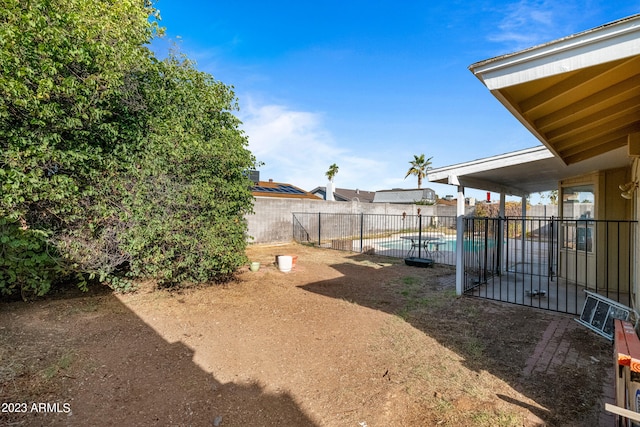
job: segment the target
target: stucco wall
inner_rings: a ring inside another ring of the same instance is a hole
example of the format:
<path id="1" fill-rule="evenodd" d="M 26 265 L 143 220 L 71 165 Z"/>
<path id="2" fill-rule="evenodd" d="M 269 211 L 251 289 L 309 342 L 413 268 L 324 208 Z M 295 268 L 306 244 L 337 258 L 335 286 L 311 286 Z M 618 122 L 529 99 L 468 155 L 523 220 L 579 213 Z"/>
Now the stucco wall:
<path id="1" fill-rule="evenodd" d="M 254 204 L 254 214 L 247 215 L 249 243 L 267 243 L 288 242 L 292 240 L 293 232 L 292 218 L 294 212 L 317 213 L 373 214 L 400 215 L 404 213 L 408 215 L 418 215 L 418 208 L 423 216 L 439 215 L 444 216 L 456 216 L 456 206 L 434 206 L 379 203 L 342 202 L 305 199 L 292 199 L 257 197 Z"/>
<path id="2" fill-rule="evenodd" d="M 533 205 L 527 207 L 527 216 L 532 217 L 552 217 L 550 216 L 558 217 L 558 205 Z"/>

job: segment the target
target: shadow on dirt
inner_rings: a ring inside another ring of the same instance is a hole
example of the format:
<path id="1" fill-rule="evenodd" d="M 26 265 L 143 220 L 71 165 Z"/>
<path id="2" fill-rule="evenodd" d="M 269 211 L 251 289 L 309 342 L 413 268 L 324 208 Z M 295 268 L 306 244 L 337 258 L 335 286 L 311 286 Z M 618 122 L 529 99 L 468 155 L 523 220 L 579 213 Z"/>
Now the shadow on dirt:
<path id="1" fill-rule="evenodd" d="M 32 303 L 0 303 L 0 360 L 3 364 L 0 374 L 0 402 L 26 403 L 10 413 L 0 413 L 0 425 L 88 426 L 125 425 L 200 425 L 205 426 L 298 425 L 313 426 L 314 422 L 302 412 L 288 393 L 267 393 L 260 384 L 223 383 L 194 363 L 192 350 L 181 342 L 168 342 L 110 293 L 99 292 L 94 295 L 68 299 L 54 298 Z"/>
<path id="2" fill-rule="evenodd" d="M 409 267 L 397 260 L 367 255 L 355 255 L 349 258 L 355 262 L 332 265 L 343 276 L 336 279 L 319 281 L 301 286 L 304 290 L 333 298 L 346 300 L 356 304 L 396 315 L 464 358 L 464 366 L 475 371 L 488 371 L 549 410 L 530 409 L 549 425 L 563 425 L 568 420 L 573 420 L 573 425 L 597 425 L 599 413 L 603 411 L 602 383 L 609 374 L 610 344 L 600 337 L 578 328 L 571 331 L 571 349 L 577 353 L 573 361 L 552 371 L 537 372 L 531 376 L 525 376 L 522 371 L 551 321 L 566 316 L 535 309 L 474 298 L 455 296 L 455 270 L 448 266 L 437 265 L 432 268 Z M 372 281 L 371 264 L 379 266 L 376 279 Z M 593 360 L 603 361 L 595 367 Z"/>

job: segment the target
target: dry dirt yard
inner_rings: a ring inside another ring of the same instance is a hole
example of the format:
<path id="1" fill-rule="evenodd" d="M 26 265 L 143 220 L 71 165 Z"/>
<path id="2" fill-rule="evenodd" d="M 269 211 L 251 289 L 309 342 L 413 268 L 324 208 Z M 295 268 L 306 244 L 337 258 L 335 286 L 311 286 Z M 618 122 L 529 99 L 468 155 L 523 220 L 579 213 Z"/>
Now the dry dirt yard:
<path id="1" fill-rule="evenodd" d="M 249 247 L 249 259 L 263 263 L 258 273 L 243 269 L 235 283 L 173 292 L 155 290 L 147 282 L 135 293 L 118 295 L 101 288 L 85 294 L 70 289 L 33 302 L 3 302 L 0 306 L 0 425 L 57 426 L 147 426 L 166 425 L 217 426 L 596 426 L 602 407 L 602 381 L 612 373 L 611 343 L 591 332 L 575 327 L 571 344 L 579 350 L 578 363 L 550 373 L 523 376 L 523 368 L 550 321 L 562 315 L 467 297 L 456 298 L 451 268 L 408 268 L 401 260 L 293 245 Z M 297 254 L 297 266 L 289 273 L 280 273 L 273 263 L 276 254 Z"/>

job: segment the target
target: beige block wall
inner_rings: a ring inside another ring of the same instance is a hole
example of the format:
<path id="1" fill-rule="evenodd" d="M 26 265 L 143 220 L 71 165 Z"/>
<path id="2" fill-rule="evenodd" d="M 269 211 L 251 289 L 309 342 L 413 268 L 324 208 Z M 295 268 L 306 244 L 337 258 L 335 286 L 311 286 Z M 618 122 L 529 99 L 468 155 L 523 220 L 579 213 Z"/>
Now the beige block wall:
<path id="1" fill-rule="evenodd" d="M 405 212 L 407 216 L 418 215 L 418 208 L 423 216 L 444 215 L 455 216 L 455 207 L 437 207 L 433 206 L 378 203 L 343 202 L 306 199 L 292 199 L 261 197 L 257 197 L 254 206 L 254 214 L 246 216 L 248 227 L 249 243 L 267 243 L 290 242 L 293 236 L 293 213 L 299 212 L 312 213 L 375 214 L 394 215 L 401 215 Z"/>

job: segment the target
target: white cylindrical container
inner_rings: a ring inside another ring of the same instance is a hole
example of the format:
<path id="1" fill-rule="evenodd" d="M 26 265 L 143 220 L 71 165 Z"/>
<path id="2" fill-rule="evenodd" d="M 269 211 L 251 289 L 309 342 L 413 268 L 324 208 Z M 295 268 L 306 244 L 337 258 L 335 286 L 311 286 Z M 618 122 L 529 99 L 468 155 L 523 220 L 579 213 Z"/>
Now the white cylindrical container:
<path id="1" fill-rule="evenodd" d="M 292 267 L 292 256 L 283 255 L 279 255 L 277 259 L 278 259 L 278 266 L 279 270 L 283 272 L 287 272 L 291 271 Z"/>

